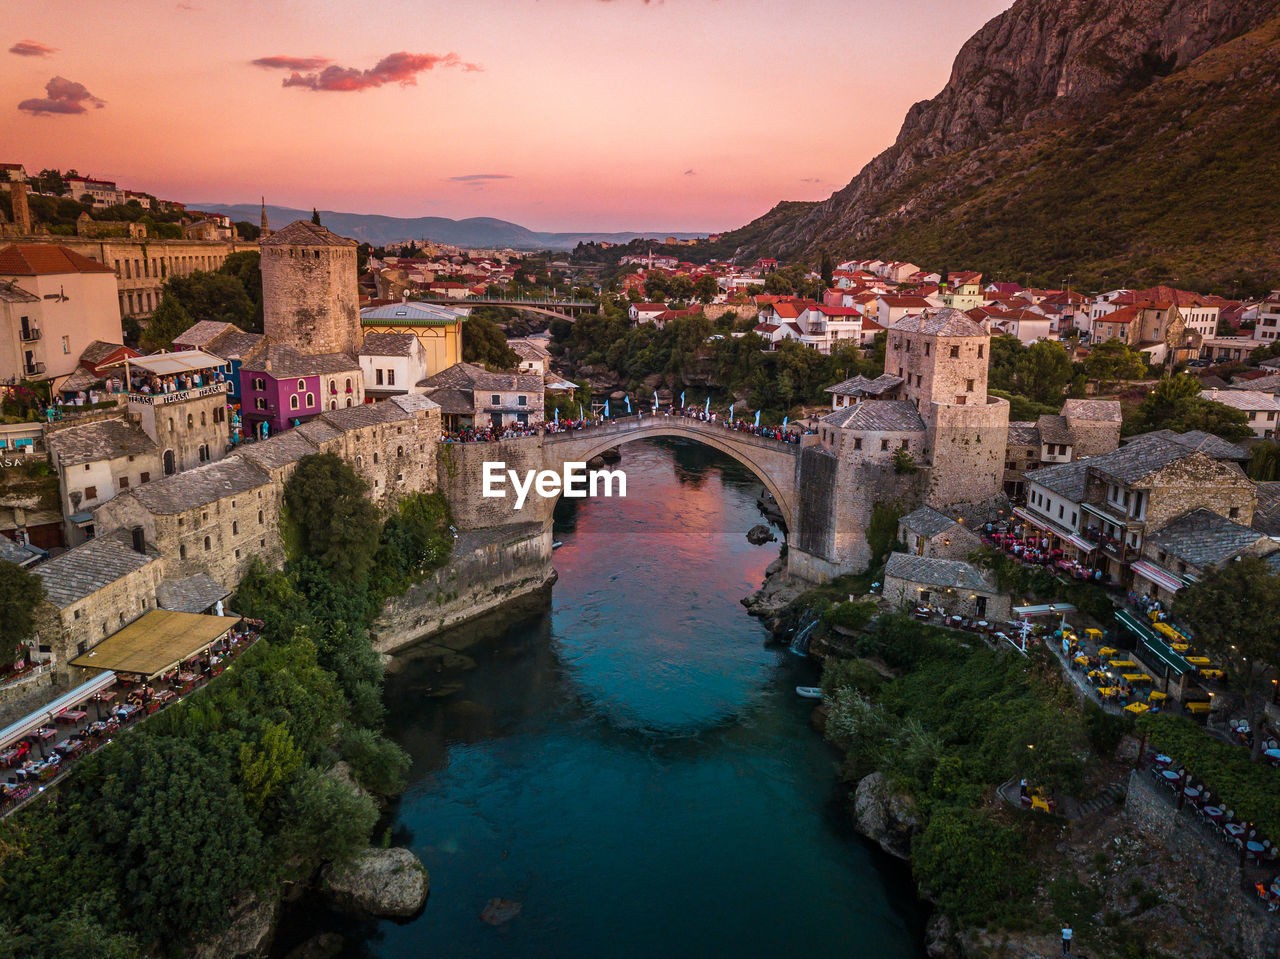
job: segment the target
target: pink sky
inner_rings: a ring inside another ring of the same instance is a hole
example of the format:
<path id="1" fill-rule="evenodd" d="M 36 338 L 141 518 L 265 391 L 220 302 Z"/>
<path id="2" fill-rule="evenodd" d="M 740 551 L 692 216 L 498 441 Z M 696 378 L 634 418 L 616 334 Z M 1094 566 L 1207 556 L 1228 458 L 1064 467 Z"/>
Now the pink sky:
<path id="1" fill-rule="evenodd" d="M 376 4 L 314 0 L 134 0 L 96 4 L 90 17 L 80 1 L 43 0 L 6 21 L 0 60 L 0 161 L 75 169 L 182 201 L 256 202 L 403 216 L 494 216 L 540 230 L 721 230 L 741 225 L 783 199 L 822 199 L 843 186 L 865 162 L 893 141 L 908 106 L 941 90 L 960 45 L 1011 0 L 449 0 L 385 0 Z M 252 64 L 267 57 L 327 61 L 302 70 Z"/>

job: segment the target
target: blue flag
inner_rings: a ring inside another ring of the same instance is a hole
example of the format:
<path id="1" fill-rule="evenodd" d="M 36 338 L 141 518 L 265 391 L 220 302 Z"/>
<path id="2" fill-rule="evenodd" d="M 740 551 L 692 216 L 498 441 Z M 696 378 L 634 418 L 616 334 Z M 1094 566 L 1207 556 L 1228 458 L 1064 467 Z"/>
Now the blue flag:
<path id="1" fill-rule="evenodd" d="M 760 424 L 760 410 L 756 411 L 754 426 L 758 428 Z"/>
<path id="2" fill-rule="evenodd" d="M 579 407 L 579 420 L 581 421 L 585 419 L 582 405 L 580 402 Z"/>
<path id="3" fill-rule="evenodd" d="M 686 395 L 685 391 L 682 391 L 680 401 L 681 408 L 684 408 Z"/>
<path id="4" fill-rule="evenodd" d="M 605 419 L 608 419 L 610 416 L 610 402 L 607 398 L 605 405 L 603 414 Z"/>
<path id="5" fill-rule="evenodd" d="M 731 404 L 729 411 L 729 422 L 732 423 L 734 416 L 734 410 L 735 404 Z"/>
<path id="6" fill-rule="evenodd" d="M 558 424 L 558 407 L 557 407 L 554 412 L 554 422 L 557 426 Z"/>
<path id="7" fill-rule="evenodd" d="M 632 412 L 630 400 L 627 394 L 624 398 L 625 399 L 628 415 Z"/>
<path id="8" fill-rule="evenodd" d="M 704 415 L 709 415 L 710 403 L 710 398 L 708 395 L 706 402 L 705 411 Z"/>
<path id="9" fill-rule="evenodd" d="M 659 410 L 659 402 L 656 390 L 653 395 L 653 409 L 655 413 Z"/>
<path id="10" fill-rule="evenodd" d="M 785 431 L 785 429 L 788 421 L 788 417 L 784 415 L 784 418 L 782 426 Z"/>

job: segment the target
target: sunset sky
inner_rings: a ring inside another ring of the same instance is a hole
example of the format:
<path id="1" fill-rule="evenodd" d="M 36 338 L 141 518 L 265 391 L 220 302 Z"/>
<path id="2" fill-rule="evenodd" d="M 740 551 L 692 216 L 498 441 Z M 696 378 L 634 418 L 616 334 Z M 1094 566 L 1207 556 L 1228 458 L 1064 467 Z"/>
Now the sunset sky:
<path id="1" fill-rule="evenodd" d="M 494 216 L 540 230 L 720 230 L 742 225 L 783 199 L 824 199 L 894 139 L 907 107 L 940 91 L 960 44 L 1012 0 L 412 0 L 357 3 L 328 0 L 106 0 L 91 7 L 71 0 L 43 0 L 4 22 L 0 59 L 0 161 L 64 168 L 119 181 L 122 186 L 189 202 L 256 202 L 403 216 Z"/>

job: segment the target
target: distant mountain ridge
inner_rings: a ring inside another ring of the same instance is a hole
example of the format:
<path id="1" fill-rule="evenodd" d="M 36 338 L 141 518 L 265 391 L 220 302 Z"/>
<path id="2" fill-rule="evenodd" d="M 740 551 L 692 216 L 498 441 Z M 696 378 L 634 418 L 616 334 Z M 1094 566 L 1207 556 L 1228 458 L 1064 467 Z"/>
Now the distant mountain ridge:
<path id="1" fill-rule="evenodd" d="M 537 232 L 511 222 L 495 218 L 479 217 L 457 220 L 441 217 L 409 218 L 320 210 L 322 223 L 339 234 L 376 245 L 425 239 L 466 248 L 508 248 L 522 250 L 571 250 L 580 242 L 601 241 L 619 243 L 651 237 L 659 241 L 668 236 L 686 239 L 705 237 L 707 233 L 609 232 Z M 191 203 L 189 207 L 203 211 L 226 214 L 236 221 L 260 222 L 261 206 L 253 204 Z M 268 223 L 275 229 L 298 219 L 309 219 L 312 211 L 267 205 Z"/>
<path id="2" fill-rule="evenodd" d="M 785 205 L 721 239 L 735 245 L 741 260 L 765 254 L 816 260 L 820 252 L 907 260 L 936 268 L 972 268 L 1022 281 L 1026 272 L 1052 283 L 1066 276 L 1148 286 L 1155 279 L 1257 288 L 1280 271 L 1280 249 L 1263 225 L 1280 213 L 1274 184 L 1280 171 L 1280 141 L 1270 134 L 1280 113 L 1280 0 L 1019 0 L 963 44 L 942 93 L 909 109 L 896 142 L 864 167 L 845 188 L 823 202 Z"/>

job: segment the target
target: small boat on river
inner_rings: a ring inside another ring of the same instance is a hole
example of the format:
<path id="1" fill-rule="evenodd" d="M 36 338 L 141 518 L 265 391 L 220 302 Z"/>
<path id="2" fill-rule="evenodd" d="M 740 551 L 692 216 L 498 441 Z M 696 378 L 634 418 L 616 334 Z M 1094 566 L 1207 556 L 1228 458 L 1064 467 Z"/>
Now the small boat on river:
<path id="1" fill-rule="evenodd" d="M 557 549 L 563 545 L 562 541 L 554 541 L 552 544 L 552 550 Z"/>
<path id="2" fill-rule="evenodd" d="M 812 699 L 822 699 L 822 692 L 820 687 L 802 686 L 796 686 L 796 693 L 802 697 Z"/>

